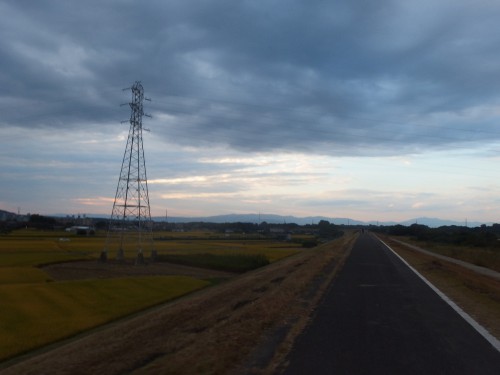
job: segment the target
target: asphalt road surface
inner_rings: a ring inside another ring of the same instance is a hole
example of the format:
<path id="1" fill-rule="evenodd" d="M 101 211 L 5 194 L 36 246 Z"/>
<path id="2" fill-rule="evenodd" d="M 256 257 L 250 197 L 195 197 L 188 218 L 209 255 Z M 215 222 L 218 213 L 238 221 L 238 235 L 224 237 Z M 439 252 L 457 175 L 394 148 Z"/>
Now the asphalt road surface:
<path id="1" fill-rule="evenodd" d="M 360 234 L 343 269 L 330 287 L 315 314 L 311 323 L 299 337 L 288 358 L 290 362 L 284 373 L 288 375 L 293 374 L 409 374 L 479 374 L 500 374 L 500 353 L 378 240 L 369 234 Z"/>

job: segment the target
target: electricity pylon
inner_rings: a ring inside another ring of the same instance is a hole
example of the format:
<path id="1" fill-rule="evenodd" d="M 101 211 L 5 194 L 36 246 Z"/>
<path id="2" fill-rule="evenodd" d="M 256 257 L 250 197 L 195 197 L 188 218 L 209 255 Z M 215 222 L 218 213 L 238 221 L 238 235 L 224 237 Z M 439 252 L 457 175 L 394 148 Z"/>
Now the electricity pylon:
<path id="1" fill-rule="evenodd" d="M 157 257 L 154 248 L 150 207 L 142 133 L 142 117 L 146 116 L 143 111 L 144 89 L 140 82 L 136 81 L 131 88 L 132 94 L 132 100 L 129 104 L 131 109 L 130 120 L 130 128 L 119 177 L 112 212 L 110 218 L 105 246 L 101 254 L 101 260 L 105 262 L 108 258 L 108 252 L 114 250 L 118 260 L 123 260 L 126 254 L 135 251 L 137 255 L 136 264 L 144 264 L 144 251 L 151 251 L 152 261 Z"/>

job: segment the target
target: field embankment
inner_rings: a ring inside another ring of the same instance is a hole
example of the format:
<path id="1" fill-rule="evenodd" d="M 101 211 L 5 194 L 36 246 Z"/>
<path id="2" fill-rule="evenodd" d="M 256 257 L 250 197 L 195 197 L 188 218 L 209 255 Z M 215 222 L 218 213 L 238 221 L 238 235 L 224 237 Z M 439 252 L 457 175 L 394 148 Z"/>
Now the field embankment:
<path id="1" fill-rule="evenodd" d="M 158 261 L 197 267 L 232 272 L 244 272 L 259 268 L 271 264 L 264 254 L 246 254 L 225 254 L 225 255 L 205 253 L 199 253 L 187 255 L 174 254 L 158 255 Z"/>
<path id="2" fill-rule="evenodd" d="M 141 277 L 156 276 L 184 276 L 202 279 L 223 279 L 233 277 L 237 274 L 233 272 L 227 271 L 221 271 L 208 268 L 196 267 L 178 264 L 163 262 L 156 262 L 140 266 L 136 266 L 133 261 L 124 262 L 110 261 L 106 263 L 97 262 L 95 261 L 80 261 L 57 263 L 40 267 L 51 279 L 59 281 L 64 280 L 104 279 Z"/>
<path id="3" fill-rule="evenodd" d="M 356 237 L 353 232 L 343 237 L 313 249 L 304 250 L 265 267 L 245 273 L 219 285 L 201 291 L 97 332 L 28 359 L 3 370 L 2 374 L 82 374 L 95 373 L 118 374 L 158 374 L 171 373 L 194 374 L 198 373 L 213 374 L 252 372 L 273 373 L 274 365 L 284 359 L 295 337 L 305 325 L 312 309 L 337 270 L 339 270 Z"/>

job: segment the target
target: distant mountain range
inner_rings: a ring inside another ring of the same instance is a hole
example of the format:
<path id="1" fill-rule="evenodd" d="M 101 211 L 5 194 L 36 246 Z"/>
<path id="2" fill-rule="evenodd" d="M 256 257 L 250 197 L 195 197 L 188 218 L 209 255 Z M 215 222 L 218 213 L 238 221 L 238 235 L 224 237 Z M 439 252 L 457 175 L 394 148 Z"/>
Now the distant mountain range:
<path id="1" fill-rule="evenodd" d="M 294 223 L 301 225 L 312 224 L 317 224 L 320 220 L 325 220 L 337 225 L 383 225 L 385 226 L 398 224 L 408 226 L 416 223 L 431 227 L 450 226 L 454 225 L 459 226 L 466 226 L 465 220 L 463 222 L 434 218 L 420 217 L 400 222 L 388 221 L 361 221 L 347 218 L 316 216 L 303 217 L 287 216 L 268 214 L 230 214 L 204 217 L 168 217 L 168 222 L 176 223 L 187 222 L 209 222 L 218 223 L 241 222 L 247 222 L 256 223 L 265 222 L 273 224 Z M 467 226 L 472 227 L 476 227 L 484 224 L 491 225 L 491 222 L 467 222 Z M 153 221 L 166 221 L 166 217 L 154 217 Z"/>
<path id="2" fill-rule="evenodd" d="M 451 226 L 462 226 L 477 227 L 483 224 L 491 225 L 491 222 L 471 222 L 447 220 L 436 218 L 420 217 L 400 222 L 388 221 L 361 221 L 347 218 L 316 216 L 302 217 L 288 216 L 269 214 L 230 214 L 223 215 L 200 217 L 153 217 L 152 219 L 157 222 L 163 222 L 167 221 L 171 223 L 202 222 L 222 223 L 241 222 L 259 223 L 264 222 L 272 224 L 294 223 L 299 225 L 316 224 L 321 220 L 325 220 L 337 225 L 381 225 L 385 226 L 398 224 L 408 226 L 416 223 L 430 227 Z M 100 218 L 107 219 L 110 215 L 94 214 L 85 214 L 84 217 L 93 218 Z M 4 210 L 0 210 L 0 219 L 10 216 L 16 216 L 16 214 Z M 47 216 L 61 217 L 74 216 L 65 214 L 56 214 Z"/>

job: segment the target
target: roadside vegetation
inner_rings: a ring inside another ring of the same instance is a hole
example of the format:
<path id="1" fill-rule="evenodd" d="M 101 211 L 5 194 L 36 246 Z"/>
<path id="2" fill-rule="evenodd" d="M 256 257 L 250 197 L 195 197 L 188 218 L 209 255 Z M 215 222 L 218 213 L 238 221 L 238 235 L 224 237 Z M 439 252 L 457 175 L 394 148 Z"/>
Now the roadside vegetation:
<path id="1" fill-rule="evenodd" d="M 453 263 L 448 262 L 420 252 L 391 239 L 395 236 L 384 235 L 380 237 L 387 243 L 401 256 L 473 318 L 500 341 L 500 280 L 479 274 Z M 425 249 L 429 250 L 430 243 L 426 243 Z"/>
<path id="2" fill-rule="evenodd" d="M 414 224 L 408 227 L 400 225 L 371 228 L 375 232 L 392 236 L 397 236 L 403 240 L 430 251 L 494 270 L 500 273 L 500 224 L 496 224 L 472 228 L 456 226 L 447 226 L 436 228 L 430 228 L 424 225 Z"/>
<path id="3" fill-rule="evenodd" d="M 482 275 L 453 263 L 422 253 L 403 244 L 407 243 L 434 253 L 463 261 L 500 272 L 500 224 L 472 228 L 457 226 L 445 226 L 437 228 L 430 228 L 423 225 L 414 224 L 408 227 L 397 225 L 373 229 L 400 255 L 458 305 L 498 339 L 500 338 L 500 281 L 491 277 Z M 396 238 L 404 243 L 391 240 Z"/>

